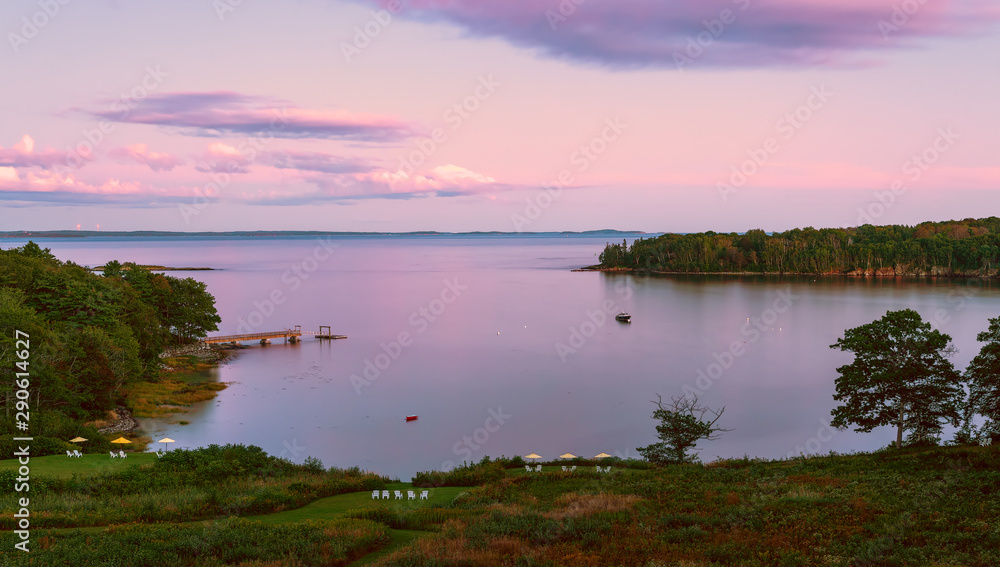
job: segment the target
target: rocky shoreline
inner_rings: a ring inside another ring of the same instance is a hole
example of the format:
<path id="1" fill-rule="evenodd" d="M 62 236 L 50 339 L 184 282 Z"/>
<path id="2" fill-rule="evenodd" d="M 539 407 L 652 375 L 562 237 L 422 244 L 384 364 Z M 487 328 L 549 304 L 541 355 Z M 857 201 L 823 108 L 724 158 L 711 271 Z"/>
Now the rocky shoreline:
<path id="1" fill-rule="evenodd" d="M 117 418 L 114 422 L 107 426 L 98 429 L 99 434 L 126 433 L 130 433 L 140 428 L 140 425 L 129 410 L 119 405 L 115 410 Z"/>
<path id="2" fill-rule="evenodd" d="M 963 279 L 967 278 L 990 279 L 1000 279 L 1000 270 L 996 269 L 972 272 L 951 272 L 944 268 L 933 268 L 929 270 L 908 270 L 900 268 L 858 269 L 848 272 L 826 272 L 822 273 L 806 272 L 690 272 L 648 270 L 636 268 L 615 267 L 607 268 L 596 265 L 571 270 L 575 272 L 592 272 L 629 273 L 659 275 L 733 275 L 766 276 L 855 277 L 926 277 Z"/>

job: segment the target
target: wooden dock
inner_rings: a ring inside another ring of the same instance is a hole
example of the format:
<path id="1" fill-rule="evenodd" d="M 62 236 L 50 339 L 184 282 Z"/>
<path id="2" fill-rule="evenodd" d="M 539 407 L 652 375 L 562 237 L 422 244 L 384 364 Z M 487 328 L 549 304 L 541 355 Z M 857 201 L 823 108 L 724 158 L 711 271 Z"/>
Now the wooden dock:
<path id="1" fill-rule="evenodd" d="M 229 335 L 206 337 L 200 341 L 207 344 L 234 343 L 258 340 L 262 344 L 270 344 L 271 339 L 282 338 L 286 342 L 296 343 L 305 335 L 313 336 L 318 339 L 346 339 L 347 335 L 338 335 L 332 334 L 330 326 L 320 326 L 319 332 L 302 331 L 301 326 L 297 325 L 294 328 L 281 330 L 246 334 Z"/>
<path id="2" fill-rule="evenodd" d="M 336 335 L 331 333 L 331 326 L 320 326 L 318 333 L 313 336 L 318 339 L 327 339 L 331 340 L 340 339 L 345 339 L 348 337 L 344 335 Z M 324 329 L 327 331 L 324 333 Z"/>

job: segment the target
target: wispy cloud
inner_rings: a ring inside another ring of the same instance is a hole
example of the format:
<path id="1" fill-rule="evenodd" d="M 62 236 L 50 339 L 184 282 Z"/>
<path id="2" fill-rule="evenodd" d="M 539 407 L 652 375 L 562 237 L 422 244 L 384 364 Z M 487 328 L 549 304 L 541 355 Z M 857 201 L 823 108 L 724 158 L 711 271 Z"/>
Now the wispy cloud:
<path id="1" fill-rule="evenodd" d="M 121 180 L 112 178 L 99 183 L 92 183 L 79 179 L 73 174 L 62 175 L 58 173 L 46 171 L 24 173 L 10 167 L 0 167 L 0 201 L 60 205 L 89 204 L 119 204 L 133 206 L 152 207 L 191 199 L 194 194 L 193 190 L 186 188 L 164 188 L 138 182 Z"/>
<path id="2" fill-rule="evenodd" d="M 155 172 L 164 171 L 169 171 L 185 162 L 180 158 L 166 153 L 161 153 L 149 151 L 147 144 L 140 143 L 109 151 L 109 156 L 125 162 L 132 162 L 146 165 Z"/>
<path id="3" fill-rule="evenodd" d="M 263 154 L 261 162 L 275 168 L 328 173 L 358 173 L 370 171 L 374 168 L 364 160 L 320 152 L 308 152 L 289 150 L 283 151 L 271 151 Z"/>
<path id="4" fill-rule="evenodd" d="M 209 145 L 196 163 L 195 169 L 204 172 L 231 173 L 249 173 L 250 159 L 235 147 L 224 143 L 214 143 Z"/>
<path id="5" fill-rule="evenodd" d="M 277 205 L 299 205 L 332 201 L 347 202 L 376 199 L 401 200 L 431 197 L 452 197 L 492 193 L 512 189 L 511 185 L 501 183 L 492 177 L 480 174 L 462 167 L 450 164 L 413 174 L 381 170 L 355 174 L 333 174 L 308 176 L 304 179 L 317 188 L 313 191 L 266 191 L 248 199 L 256 204 Z"/>
<path id="6" fill-rule="evenodd" d="M 548 56 L 615 67 L 676 66 L 678 57 L 696 57 L 700 66 L 745 67 L 792 65 L 852 65 L 866 62 L 871 55 L 864 52 L 895 46 L 902 42 L 935 36 L 956 36 L 975 32 L 1000 20 L 1000 7 L 992 0 L 944 0 L 929 2 L 890 0 L 518 0 L 491 2 L 478 0 L 410 0 L 402 13 L 402 17 L 455 23 L 474 36 L 500 37 L 518 46 L 537 49 Z M 388 0 L 365 0 L 385 7 Z"/>
<path id="7" fill-rule="evenodd" d="M 279 138 L 309 138 L 377 142 L 399 141 L 414 135 L 414 127 L 395 117 L 338 110 L 305 109 L 281 100 L 226 91 L 214 92 L 185 92 L 154 94 L 138 102 L 127 111 L 105 110 L 83 110 L 89 115 L 104 120 L 178 128 L 185 134 L 199 136 L 250 136 L 262 133 Z"/>

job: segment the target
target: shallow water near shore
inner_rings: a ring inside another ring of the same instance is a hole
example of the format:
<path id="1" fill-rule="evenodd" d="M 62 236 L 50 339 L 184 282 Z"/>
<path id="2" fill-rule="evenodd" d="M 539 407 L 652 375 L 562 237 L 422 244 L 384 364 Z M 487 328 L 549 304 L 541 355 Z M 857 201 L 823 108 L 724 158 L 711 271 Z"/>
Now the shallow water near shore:
<path id="1" fill-rule="evenodd" d="M 638 277 L 622 273 L 572 272 L 573 268 L 595 264 L 608 237 L 552 235 L 294 238 L 245 238 L 39 239 L 61 259 L 94 266 L 112 259 L 170 266 L 208 266 L 219 270 L 170 273 L 206 282 L 224 321 L 216 334 L 274 330 L 300 325 L 307 332 L 326 324 L 349 339 L 330 341 L 306 337 L 298 344 L 254 345 L 209 374 L 214 379 L 232 384 L 216 398 L 169 418 L 142 421 L 148 435 L 178 440 L 171 448 L 227 443 L 253 444 L 297 462 L 314 455 L 328 466 L 357 466 L 407 480 L 413 473 L 491 456 L 537 453 L 548 459 L 568 451 L 587 458 L 600 452 L 637 457 L 635 448 L 654 442 L 653 400 L 695 389 L 711 407 L 727 406 L 720 425 L 734 430 L 700 447 L 702 458 L 753 456 L 776 458 L 795 452 L 871 450 L 888 444 L 895 432 L 882 429 L 870 434 L 827 431 L 837 367 L 850 362 L 850 355 L 829 348 L 846 329 L 872 321 L 892 309 L 912 308 L 953 338 L 959 351 L 952 360 L 962 370 L 981 347 L 974 338 L 1000 310 L 1000 286 L 994 281 L 973 280 L 707 276 Z M 633 315 L 631 324 L 616 323 L 614 314 L 623 310 Z"/>

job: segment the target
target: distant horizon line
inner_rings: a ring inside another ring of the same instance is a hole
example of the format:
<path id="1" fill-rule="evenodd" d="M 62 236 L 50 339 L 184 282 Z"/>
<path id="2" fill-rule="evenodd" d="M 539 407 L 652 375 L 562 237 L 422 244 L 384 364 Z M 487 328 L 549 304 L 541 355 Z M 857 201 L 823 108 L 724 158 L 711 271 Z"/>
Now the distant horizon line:
<path id="1" fill-rule="evenodd" d="M 57 238 L 82 238 L 99 236 L 110 237 L 144 237 L 167 236 L 195 237 L 200 236 L 451 236 L 474 235 L 494 235 L 501 236 L 524 235 L 645 235 L 664 233 L 633 230 L 601 229 L 581 231 L 530 231 L 516 232 L 494 231 L 463 231 L 459 232 L 426 230 L 410 231 L 334 231 L 312 230 L 271 230 L 201 231 L 173 231 L 139 230 L 124 231 L 82 230 L 69 229 L 67 230 L 40 230 L 0 231 L 0 238 L 22 238 L 31 236 Z"/>

